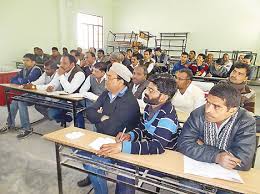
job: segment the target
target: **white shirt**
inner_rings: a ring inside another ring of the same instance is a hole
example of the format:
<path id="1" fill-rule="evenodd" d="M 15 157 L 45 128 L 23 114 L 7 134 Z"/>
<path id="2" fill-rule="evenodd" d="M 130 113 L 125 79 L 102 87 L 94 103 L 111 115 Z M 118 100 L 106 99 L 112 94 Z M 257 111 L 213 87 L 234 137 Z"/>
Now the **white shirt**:
<path id="1" fill-rule="evenodd" d="M 230 61 L 229 61 L 225 63 L 224 66 L 229 72 L 232 66 L 232 62 Z"/>
<path id="2" fill-rule="evenodd" d="M 48 76 L 45 71 L 38 79 L 33 82 L 32 83 L 32 84 L 37 86 L 37 89 L 42 90 L 48 89 L 47 88 L 47 84 L 48 84 L 52 81 L 55 76 L 56 72 L 51 76 Z"/>
<path id="3" fill-rule="evenodd" d="M 136 85 L 138 84 L 134 84 L 132 90 L 132 92 L 134 95 L 137 90 L 140 84 Z"/>
<path id="4" fill-rule="evenodd" d="M 69 72 L 59 76 L 56 72 L 56 74 L 52 81 L 48 84 L 48 86 L 50 85 L 54 87 L 54 90 L 57 90 L 61 85 L 63 89 L 63 90 L 68 93 L 70 94 L 76 91 L 84 81 L 85 79 L 85 74 L 82 72 L 81 71 L 76 73 L 70 83 L 68 80 L 68 79 L 71 73 L 74 68 L 72 68 Z"/>
<path id="5" fill-rule="evenodd" d="M 199 107 L 204 104 L 205 104 L 205 95 L 203 91 L 198 87 L 194 85 L 191 83 L 183 94 L 182 95 L 178 89 L 172 100 L 172 104 L 175 106 L 176 110 L 179 110 L 187 113 L 188 114 L 189 114 L 195 109 Z"/>
<path id="6" fill-rule="evenodd" d="M 96 101 L 99 96 L 91 92 L 88 92 L 91 86 L 90 81 L 90 77 L 89 75 L 80 89 L 79 93 L 83 94 L 84 97 L 92 101 Z M 99 83 L 101 83 L 105 78 L 106 80 L 106 73 L 101 79 Z M 97 82 L 99 81 L 96 78 Z"/>

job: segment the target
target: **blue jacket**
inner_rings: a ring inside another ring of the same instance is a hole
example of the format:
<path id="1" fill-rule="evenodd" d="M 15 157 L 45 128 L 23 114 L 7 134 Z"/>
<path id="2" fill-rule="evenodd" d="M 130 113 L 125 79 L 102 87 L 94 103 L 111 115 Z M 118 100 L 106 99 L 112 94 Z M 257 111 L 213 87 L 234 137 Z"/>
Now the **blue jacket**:
<path id="1" fill-rule="evenodd" d="M 172 72 L 173 74 L 177 73 L 175 72 L 178 71 L 182 69 L 187 68 L 185 66 L 181 64 L 181 61 L 179 61 L 175 63 L 173 67 Z M 190 63 L 188 60 L 186 63 L 189 67 Z"/>
<path id="2" fill-rule="evenodd" d="M 134 154 L 159 154 L 163 153 L 167 148 L 172 150 L 176 149 L 177 143 L 177 139 L 179 134 L 178 127 L 178 121 L 175 109 L 171 102 L 167 102 L 156 112 L 152 119 L 148 120 L 149 114 L 148 110 L 149 104 L 145 108 L 143 117 L 143 121 L 140 126 L 140 127 L 133 130 L 129 133 L 131 137 L 131 141 L 124 141 L 122 145 L 122 152 Z"/>
<path id="3" fill-rule="evenodd" d="M 11 83 L 15 84 L 19 84 L 20 85 L 30 83 L 36 80 L 40 77 L 42 73 L 41 69 L 37 66 L 36 66 L 32 67 L 32 68 L 28 70 L 24 68 L 19 72 L 18 72 L 16 76 L 11 79 Z"/>

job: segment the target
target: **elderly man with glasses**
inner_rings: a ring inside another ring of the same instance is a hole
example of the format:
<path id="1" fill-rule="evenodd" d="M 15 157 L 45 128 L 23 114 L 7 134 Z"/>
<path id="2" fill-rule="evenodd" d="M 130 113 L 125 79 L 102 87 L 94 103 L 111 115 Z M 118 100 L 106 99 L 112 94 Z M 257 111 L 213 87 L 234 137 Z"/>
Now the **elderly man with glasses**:
<path id="1" fill-rule="evenodd" d="M 205 95 L 203 91 L 197 86 L 193 84 L 192 83 L 193 74 L 192 73 L 189 69 L 182 69 L 178 71 L 177 70 L 175 77 L 178 90 L 177 91 L 175 95 L 172 99 L 172 103 L 175 107 L 177 111 L 178 110 L 186 113 L 189 114 L 195 109 L 199 107 L 205 103 Z"/>

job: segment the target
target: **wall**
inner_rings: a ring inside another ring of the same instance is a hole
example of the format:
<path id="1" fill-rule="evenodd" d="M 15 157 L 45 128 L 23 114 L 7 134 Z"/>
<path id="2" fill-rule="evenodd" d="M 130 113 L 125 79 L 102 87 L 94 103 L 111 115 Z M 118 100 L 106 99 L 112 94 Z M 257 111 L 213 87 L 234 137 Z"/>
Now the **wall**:
<path id="1" fill-rule="evenodd" d="M 129 1 L 125 0 L 114 0 L 113 7 L 113 31 L 118 32 L 127 32 L 133 30 L 137 32 L 140 30 L 150 31 L 152 34 L 157 35 L 161 32 L 190 32 L 188 43 L 188 49 L 194 49 L 199 52 L 204 51 L 205 48 L 212 49 L 232 50 L 241 49 L 247 50 L 260 51 L 260 10 L 260 1 L 256 0 L 200 0 L 181 0 L 163 0 L 159 1 L 153 0 L 144 0 L 140 1 L 136 0 Z M 260 60 L 260 54 L 258 58 Z"/>
<path id="2" fill-rule="evenodd" d="M 106 43 L 106 37 L 109 31 L 112 27 L 112 0 L 97 0 L 93 1 L 89 0 L 43 0 L 45 1 L 37 0 L 0 0 L 0 53 L 2 54 L 0 58 L 0 65 L 7 69 L 14 67 L 14 61 L 21 60 L 23 55 L 27 52 L 33 52 L 33 47 L 38 46 L 42 48 L 47 53 L 51 53 L 51 46 L 56 46 L 60 49 L 64 46 L 68 47 L 69 50 L 77 47 L 76 17 L 78 12 L 103 16 L 104 26 L 104 34 L 105 36 L 104 43 Z"/>
<path id="3" fill-rule="evenodd" d="M 56 0 L 45 0 L 44 3 L 40 0 L 27 0 L 23 1 L 19 0 L 0 0 L 0 51 L 1 55 L 0 60 L 0 66 L 4 66 L 8 69 L 13 67 L 14 61 L 21 60 L 23 55 L 27 52 L 33 52 L 33 47 L 37 46 L 41 46 L 45 51 L 49 53 L 51 46 L 59 44 L 58 23 L 57 5 L 58 5 Z"/>

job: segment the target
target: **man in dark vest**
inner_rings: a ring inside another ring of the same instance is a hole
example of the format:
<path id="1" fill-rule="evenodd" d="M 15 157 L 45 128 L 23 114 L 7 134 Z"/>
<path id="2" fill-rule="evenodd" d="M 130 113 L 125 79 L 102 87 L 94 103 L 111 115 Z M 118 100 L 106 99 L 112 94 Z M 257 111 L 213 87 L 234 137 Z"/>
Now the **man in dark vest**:
<path id="1" fill-rule="evenodd" d="M 102 62 L 98 62 L 94 64 L 93 70 L 91 75 L 87 77 L 84 83 L 80 89 L 79 93 L 83 95 L 85 98 L 85 100 L 81 102 L 81 105 L 87 107 L 89 107 L 94 104 L 94 103 L 98 98 L 106 89 L 105 87 L 106 71 L 107 68 L 106 63 Z M 83 117 L 83 113 L 79 113 L 77 116 L 78 126 L 82 128 L 85 128 L 84 118 Z"/>
<path id="2" fill-rule="evenodd" d="M 60 61 L 60 66 L 56 73 L 55 77 L 50 83 L 47 88 L 47 92 L 51 92 L 56 90 L 61 87 L 63 90 L 69 94 L 74 93 L 78 93 L 80 88 L 83 83 L 85 79 L 85 75 L 83 71 L 80 67 L 76 65 L 76 60 L 74 56 L 68 54 L 68 55 L 63 56 Z M 50 119 L 54 119 L 58 122 L 64 123 L 65 122 L 69 122 L 72 120 L 71 116 L 67 115 L 66 114 L 67 111 L 60 109 L 52 108 L 48 110 L 48 115 Z"/>
<path id="3" fill-rule="evenodd" d="M 142 114 L 146 105 L 143 100 L 144 96 L 144 91 L 149 82 L 145 79 L 147 79 L 147 73 L 148 75 L 147 68 L 144 66 L 138 66 L 134 69 L 133 74 L 132 81 L 129 86 L 129 88 L 137 99 L 138 103 L 140 107 L 140 111 Z"/>
<path id="4" fill-rule="evenodd" d="M 154 72 L 154 67 L 155 65 L 153 60 L 151 60 L 151 51 L 148 49 L 144 51 L 144 55 L 143 60 L 142 58 L 139 62 L 139 64 L 145 66 L 147 69 L 149 75 L 154 73 L 155 71 Z"/>

